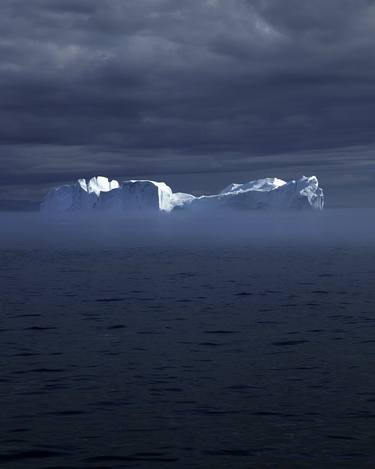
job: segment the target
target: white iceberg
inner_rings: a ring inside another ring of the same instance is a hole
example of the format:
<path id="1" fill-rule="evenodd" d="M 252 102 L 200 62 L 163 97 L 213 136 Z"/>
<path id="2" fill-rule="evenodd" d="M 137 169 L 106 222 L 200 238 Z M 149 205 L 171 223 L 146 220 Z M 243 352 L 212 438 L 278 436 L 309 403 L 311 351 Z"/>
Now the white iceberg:
<path id="1" fill-rule="evenodd" d="M 40 209 L 45 212 L 56 212 L 79 211 L 83 211 L 92 210 L 96 205 L 101 194 L 107 192 L 111 191 L 119 187 L 119 183 L 115 180 L 109 181 L 108 178 L 101 176 L 91 178 L 88 182 L 84 179 L 78 179 L 76 183 L 71 185 L 65 185 L 54 188 L 50 190 L 44 200 L 41 204 Z"/>
<path id="2" fill-rule="evenodd" d="M 171 211 L 173 207 L 172 200 L 172 189 L 164 183 L 146 180 L 131 180 L 125 181 L 120 184 L 115 180 L 110 181 L 102 176 L 91 178 L 88 182 L 84 179 L 79 179 L 75 184 L 59 186 L 50 190 L 41 205 L 41 211 L 48 212 L 64 212 L 97 210 L 106 211 Z"/>
<path id="3" fill-rule="evenodd" d="M 115 180 L 110 181 L 104 177 L 100 176 L 87 181 L 81 178 L 75 184 L 61 186 L 50 190 L 41 205 L 41 211 L 50 212 L 92 211 L 115 212 L 170 212 L 177 209 L 194 210 L 211 210 L 229 208 L 253 210 L 254 209 L 324 209 L 324 195 L 315 176 L 305 177 L 287 182 L 277 178 L 270 178 L 260 179 L 241 184 L 230 184 L 217 195 L 208 195 L 197 197 L 193 195 L 184 193 L 173 193 L 170 187 L 163 182 L 158 182 L 147 180 L 130 180 L 124 181 L 120 184 Z"/>
<path id="4" fill-rule="evenodd" d="M 172 204 L 172 191 L 170 187 L 163 182 L 158 182 L 146 180 L 129 180 L 121 183 L 118 188 L 102 194 L 99 198 L 98 203 L 95 208 L 99 210 L 108 211 L 171 211 L 173 207 Z"/>
<path id="5" fill-rule="evenodd" d="M 263 178 L 265 179 L 260 179 L 252 181 L 242 184 L 233 183 L 228 186 L 220 192 L 220 195 L 231 193 L 236 193 L 250 191 L 267 192 L 282 186 L 286 184 L 286 182 L 280 179 L 276 178 Z"/>
<path id="6" fill-rule="evenodd" d="M 302 178 L 288 182 L 275 178 L 269 178 L 261 179 L 242 184 L 232 184 L 227 187 L 217 195 L 213 195 L 197 197 L 189 202 L 191 209 L 200 209 L 198 210 L 231 208 L 244 209 L 297 209 L 308 208 L 321 210 L 324 206 L 324 197 L 322 189 L 318 185 L 318 181 L 315 176 L 307 177 L 303 176 Z"/>
<path id="7" fill-rule="evenodd" d="M 189 205 L 192 201 L 196 199 L 197 198 L 193 195 L 185 193 L 181 193 L 179 192 L 177 193 L 173 193 L 171 202 L 173 209 L 179 208 L 183 208 Z"/>
<path id="8" fill-rule="evenodd" d="M 110 182 L 108 178 L 101 176 L 91 178 L 87 183 L 85 179 L 79 179 L 78 182 L 85 191 L 89 193 L 95 193 L 98 197 L 103 192 L 108 192 L 114 189 L 119 187 L 119 184 L 117 180 L 112 180 Z"/>

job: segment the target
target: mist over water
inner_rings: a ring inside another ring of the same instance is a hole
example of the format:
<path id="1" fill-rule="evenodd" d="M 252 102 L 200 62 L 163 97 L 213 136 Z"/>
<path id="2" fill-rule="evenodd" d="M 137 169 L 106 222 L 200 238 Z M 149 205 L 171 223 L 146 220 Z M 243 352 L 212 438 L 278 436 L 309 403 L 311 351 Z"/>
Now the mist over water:
<path id="1" fill-rule="evenodd" d="M 65 248 L 84 249 L 141 246 L 181 247 L 222 245 L 233 248 L 247 244 L 297 244 L 306 243 L 310 244 L 361 243 L 371 243 L 375 238 L 375 209 L 329 209 L 322 212 L 312 211 L 278 211 L 252 212 L 226 210 L 215 213 L 191 213 L 183 212 L 150 214 L 146 213 L 131 214 L 77 213 L 54 215 L 47 215 L 38 213 L 0 212 L 0 242 L 2 247 L 39 248 Z"/>
<path id="2" fill-rule="evenodd" d="M 375 467 L 373 440 L 375 408 L 374 340 L 375 210 L 327 210 L 320 212 L 225 212 L 218 214 L 185 214 L 121 217 L 79 214 L 50 218 L 34 213 L 0 214 L 0 335 L 2 419 L 0 466 L 9 469 L 64 467 L 158 468 L 339 467 Z"/>

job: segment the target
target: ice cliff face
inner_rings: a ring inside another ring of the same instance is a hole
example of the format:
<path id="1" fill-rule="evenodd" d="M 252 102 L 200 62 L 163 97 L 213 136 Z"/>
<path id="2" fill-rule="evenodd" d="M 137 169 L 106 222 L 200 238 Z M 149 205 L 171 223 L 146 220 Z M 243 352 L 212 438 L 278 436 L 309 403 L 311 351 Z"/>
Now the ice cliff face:
<path id="1" fill-rule="evenodd" d="M 324 209 L 324 195 L 315 176 L 305 177 L 288 182 L 275 178 L 269 178 L 261 179 L 242 184 L 231 184 L 216 195 L 211 195 L 196 197 L 190 194 L 180 193 L 173 193 L 170 187 L 164 183 L 146 180 L 132 180 L 124 181 L 120 184 L 115 180 L 109 181 L 106 177 L 99 176 L 89 180 L 79 179 L 75 184 L 61 186 L 50 190 L 41 205 L 41 210 L 52 213 L 57 212 L 90 211 L 118 212 L 159 211 L 171 212 L 175 209 L 196 210 L 211 210 L 227 208 L 248 209 Z"/>
<path id="2" fill-rule="evenodd" d="M 157 182 L 145 180 L 130 180 L 122 182 L 118 188 L 102 194 L 96 207 L 98 210 L 109 211 L 152 211 L 171 211 L 173 207 L 172 204 L 172 189 L 163 182 Z"/>
<path id="3" fill-rule="evenodd" d="M 41 210 L 45 212 L 61 212 L 88 211 L 97 210 L 114 212 L 121 211 L 142 211 L 146 210 L 157 211 L 171 211 L 173 207 L 172 202 L 172 189 L 164 183 L 145 180 L 133 180 L 125 181 L 120 184 L 115 180 L 109 181 L 106 177 L 98 176 L 87 181 L 84 179 L 79 179 L 75 184 L 69 185 L 64 185 L 50 190 L 41 205 Z"/>
<path id="4" fill-rule="evenodd" d="M 111 191 L 119 187 L 119 183 L 115 180 L 110 181 L 105 177 L 100 176 L 91 178 L 88 182 L 84 179 L 79 179 L 75 184 L 59 186 L 50 190 L 40 207 L 42 211 L 51 212 L 80 211 L 92 210 L 97 204 L 101 194 Z"/>

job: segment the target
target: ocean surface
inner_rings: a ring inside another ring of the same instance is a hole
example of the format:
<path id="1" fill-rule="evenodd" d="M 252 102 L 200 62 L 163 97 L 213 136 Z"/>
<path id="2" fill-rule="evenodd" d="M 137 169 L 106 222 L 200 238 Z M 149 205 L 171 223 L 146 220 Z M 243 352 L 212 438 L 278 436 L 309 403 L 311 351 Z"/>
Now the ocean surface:
<path id="1" fill-rule="evenodd" d="M 255 215 L 216 220 L 151 220 L 146 223 L 112 220 L 42 220 L 36 215 L 0 215 L 0 393 L 1 405 L 0 466 L 6 468 L 128 468 L 375 467 L 375 210 L 326 212 L 322 215 Z"/>

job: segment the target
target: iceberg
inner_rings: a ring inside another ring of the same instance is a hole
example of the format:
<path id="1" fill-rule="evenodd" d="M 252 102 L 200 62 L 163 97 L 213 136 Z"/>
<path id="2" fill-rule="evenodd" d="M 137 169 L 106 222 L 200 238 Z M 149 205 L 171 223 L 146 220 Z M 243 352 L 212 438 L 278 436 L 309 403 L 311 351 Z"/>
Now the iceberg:
<path id="1" fill-rule="evenodd" d="M 120 183 L 115 180 L 110 181 L 106 177 L 98 176 L 89 180 L 79 179 L 75 184 L 59 186 L 50 190 L 46 196 L 40 207 L 41 211 L 50 213 L 57 212 L 91 211 L 112 212 L 171 212 L 175 210 L 219 210 L 227 208 L 251 210 L 266 209 L 311 209 L 322 210 L 324 206 L 324 195 L 315 176 L 305 177 L 287 182 L 277 178 L 267 178 L 250 181 L 242 184 L 233 183 L 223 189 L 219 194 L 198 196 L 179 192 L 173 193 L 171 188 L 165 183 L 148 180 L 127 180 Z"/>
<path id="2" fill-rule="evenodd" d="M 182 208 L 189 205 L 192 201 L 196 199 L 197 198 L 193 195 L 185 193 L 183 193 L 177 192 L 179 193 L 173 193 L 172 195 L 172 199 L 171 201 L 173 209 Z"/>
<path id="3" fill-rule="evenodd" d="M 248 191 L 267 192 L 282 186 L 286 184 L 286 182 L 280 179 L 276 178 L 266 178 L 252 181 L 242 184 L 233 183 L 228 186 L 220 192 L 220 195 L 231 193 L 245 192 Z"/>
<path id="4" fill-rule="evenodd" d="M 106 192 L 101 195 L 95 208 L 104 211 L 155 211 L 171 211 L 173 207 L 172 202 L 172 191 L 170 187 L 163 182 L 158 182 L 146 180 L 129 180 L 121 183 L 119 187 L 113 190 Z"/>
<path id="5" fill-rule="evenodd" d="M 172 200 L 172 189 L 163 182 L 158 182 L 146 180 L 132 180 L 124 181 L 120 184 L 115 180 L 109 181 L 106 177 L 100 176 L 92 178 L 88 181 L 84 179 L 79 179 L 75 184 L 59 186 L 50 190 L 42 203 L 40 207 L 41 211 L 46 212 L 66 212 L 98 210 L 111 212 L 115 211 L 171 211 L 173 207 Z"/>
<path id="6" fill-rule="evenodd" d="M 324 197 L 323 190 L 319 187 L 317 178 L 315 176 L 307 177 L 303 176 L 302 178 L 288 182 L 282 180 L 277 178 L 269 178 L 261 179 L 242 184 L 232 184 L 225 188 L 217 195 L 202 196 L 195 198 L 189 202 L 192 209 L 219 209 L 226 208 L 249 209 L 315 209 L 322 210 L 324 206 Z"/>
<path id="7" fill-rule="evenodd" d="M 119 187 L 119 183 L 115 180 L 109 181 L 108 178 L 101 176 L 91 178 L 88 182 L 86 179 L 78 179 L 76 183 L 71 185 L 64 185 L 51 189 L 41 204 L 40 209 L 44 212 L 58 212 L 83 211 L 92 210 L 96 205 L 102 193 L 109 192 Z"/>

